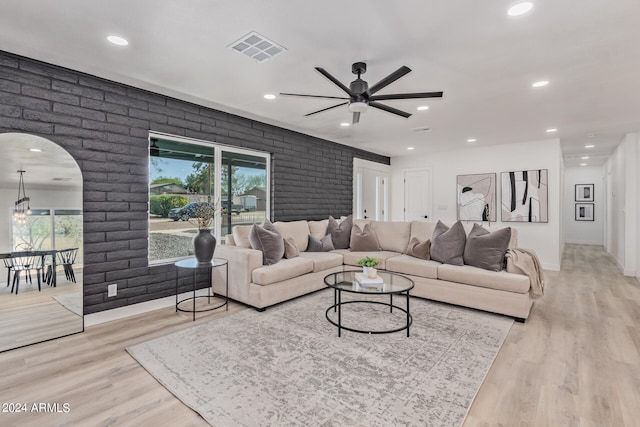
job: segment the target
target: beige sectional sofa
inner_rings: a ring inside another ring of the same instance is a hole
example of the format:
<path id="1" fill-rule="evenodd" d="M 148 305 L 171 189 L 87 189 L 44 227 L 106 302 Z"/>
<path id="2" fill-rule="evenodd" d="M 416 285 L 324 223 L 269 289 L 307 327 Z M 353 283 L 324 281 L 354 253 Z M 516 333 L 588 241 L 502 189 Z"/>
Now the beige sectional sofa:
<path id="1" fill-rule="evenodd" d="M 430 239 L 436 223 L 415 221 L 411 222 L 387 222 L 354 220 L 354 224 L 362 227 L 367 222 L 377 234 L 382 250 L 370 252 L 353 252 L 348 249 L 339 249 L 328 252 L 306 252 L 309 235 L 318 238 L 324 237 L 327 233 L 328 220 L 320 221 L 305 221 L 277 222 L 273 224 L 284 238 L 292 238 L 300 252 L 298 257 L 281 260 L 275 264 L 266 266 L 262 264 L 262 253 L 251 248 L 248 237 L 251 226 L 236 226 L 226 240 L 226 244 L 217 246 L 215 256 L 229 259 L 229 297 L 261 310 L 267 307 L 326 287 L 323 278 L 330 273 L 347 269 L 357 269 L 357 260 L 368 255 L 380 260 L 379 269 L 400 273 L 412 279 L 416 284 L 410 295 L 506 315 L 522 320 L 528 317 L 533 303 L 528 276 L 505 272 L 494 272 L 466 265 L 456 266 L 413 257 L 405 254 L 408 243 L 413 236 L 423 240 Z M 509 248 L 517 247 L 517 230 L 512 229 Z M 216 292 L 222 292 L 222 281 L 214 284 Z M 473 224 L 465 224 L 467 234 L 471 229 Z M 485 227 L 490 232 L 497 228 Z"/>

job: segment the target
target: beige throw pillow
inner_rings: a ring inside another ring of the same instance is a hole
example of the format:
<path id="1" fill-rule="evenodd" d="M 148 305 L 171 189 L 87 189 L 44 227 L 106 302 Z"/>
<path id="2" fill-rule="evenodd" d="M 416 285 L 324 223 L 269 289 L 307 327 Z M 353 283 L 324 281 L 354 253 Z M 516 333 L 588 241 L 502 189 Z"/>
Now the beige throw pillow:
<path id="1" fill-rule="evenodd" d="M 430 260 L 430 252 L 431 240 L 427 239 L 426 241 L 422 241 L 415 237 L 410 240 L 406 250 L 406 254 L 413 257 L 420 258 L 426 260 Z"/>
<path id="2" fill-rule="evenodd" d="M 285 258 L 289 259 L 294 258 L 299 256 L 299 250 L 295 243 L 295 240 L 291 237 L 284 239 L 284 246 L 285 252 L 284 254 Z"/>
<path id="3" fill-rule="evenodd" d="M 362 231 L 358 225 L 353 225 L 351 233 L 350 245 L 350 250 L 356 252 L 378 251 L 382 250 L 376 233 L 371 228 L 370 224 L 365 224 Z"/>

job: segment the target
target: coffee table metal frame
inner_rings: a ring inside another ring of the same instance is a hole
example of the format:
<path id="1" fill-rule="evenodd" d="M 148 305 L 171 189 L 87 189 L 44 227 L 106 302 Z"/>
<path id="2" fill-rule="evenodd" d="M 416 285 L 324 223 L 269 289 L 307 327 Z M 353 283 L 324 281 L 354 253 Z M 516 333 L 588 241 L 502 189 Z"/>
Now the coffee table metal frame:
<path id="1" fill-rule="evenodd" d="M 384 334 L 398 332 L 403 330 L 407 330 L 407 337 L 410 337 L 410 329 L 413 319 L 410 313 L 410 291 L 414 286 L 414 281 L 398 273 L 384 272 L 379 271 L 379 275 L 384 279 L 386 286 L 382 286 L 382 289 L 370 287 L 362 287 L 355 279 L 355 274 L 362 271 L 349 270 L 349 271 L 336 272 L 325 276 L 324 281 L 326 285 L 334 290 L 334 304 L 326 310 L 325 315 L 328 321 L 338 328 L 338 337 L 341 337 L 341 333 L 342 329 L 357 333 L 376 334 Z M 391 314 L 394 308 L 406 313 L 406 324 L 394 329 L 378 331 L 365 330 L 347 327 L 342 325 L 342 306 L 349 304 L 375 304 L 388 306 Z M 355 300 L 342 302 L 342 292 L 346 292 L 364 295 L 389 295 L 389 303 L 379 301 L 359 300 Z M 404 294 L 406 298 L 406 308 L 401 307 L 393 304 L 393 295 L 402 295 Z M 393 282 L 393 277 L 399 277 L 407 281 L 406 286 L 402 285 L 389 284 L 388 282 Z M 337 310 L 338 319 L 337 323 L 329 317 L 329 313 L 332 309 L 335 313 Z M 337 283 L 338 275 L 345 275 L 342 281 Z"/>
<path id="2" fill-rule="evenodd" d="M 200 263 L 194 258 L 188 258 L 173 263 L 176 267 L 176 311 L 193 313 L 193 322 L 197 312 L 203 312 L 215 310 L 224 306 L 226 311 L 228 311 L 228 291 L 229 277 L 228 260 L 223 258 L 214 258 L 208 263 Z M 193 273 L 193 296 L 179 300 L 178 295 L 179 269 L 190 269 Z M 225 278 L 226 286 L 225 291 L 225 295 L 217 295 L 211 291 L 213 286 L 212 279 L 212 274 L 213 268 L 218 268 L 224 266 L 226 271 Z M 208 273 L 208 281 L 210 285 L 207 288 L 207 295 L 196 296 L 197 271 L 203 269 L 207 269 Z M 196 310 L 196 300 L 199 298 L 207 298 L 207 304 L 211 304 L 211 298 L 223 298 L 222 302 L 209 308 Z M 189 309 L 180 307 L 180 304 L 189 300 L 193 301 L 192 308 Z"/>

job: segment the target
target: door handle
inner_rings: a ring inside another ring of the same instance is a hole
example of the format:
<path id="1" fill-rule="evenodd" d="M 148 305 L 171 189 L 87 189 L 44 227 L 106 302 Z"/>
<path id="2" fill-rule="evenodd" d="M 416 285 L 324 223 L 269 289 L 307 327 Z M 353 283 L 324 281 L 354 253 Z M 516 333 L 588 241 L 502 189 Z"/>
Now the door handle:
<path id="1" fill-rule="evenodd" d="M 427 219 L 428 219 L 428 215 L 424 215 L 424 218 Z"/>
<path id="2" fill-rule="evenodd" d="M 365 215 L 364 218 L 365 219 L 367 219 L 369 217 Z"/>

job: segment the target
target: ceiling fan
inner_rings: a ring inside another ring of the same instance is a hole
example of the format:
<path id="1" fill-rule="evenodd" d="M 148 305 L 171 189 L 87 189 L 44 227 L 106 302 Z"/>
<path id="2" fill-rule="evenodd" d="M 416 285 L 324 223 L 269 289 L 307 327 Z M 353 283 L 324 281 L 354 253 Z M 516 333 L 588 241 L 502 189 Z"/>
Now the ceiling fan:
<path id="1" fill-rule="evenodd" d="M 367 82 L 361 79 L 361 75 L 365 73 L 367 68 L 366 63 L 362 62 L 357 62 L 352 65 L 352 73 L 357 75 L 357 79 L 351 82 L 348 88 L 324 69 L 320 67 L 315 67 L 315 69 L 345 92 L 350 97 L 342 97 L 285 93 L 280 93 L 280 95 L 306 97 L 312 98 L 335 99 L 348 100 L 339 104 L 304 115 L 309 116 L 348 104 L 349 111 L 353 112 L 353 124 L 359 123 L 361 113 L 366 111 L 369 106 L 378 109 L 407 118 L 412 115 L 392 107 L 379 103 L 380 100 L 412 99 L 429 98 L 442 98 L 443 92 L 433 92 L 411 93 L 379 95 L 374 95 L 380 90 L 412 71 L 404 65 L 397 70 L 381 80 L 370 88 Z"/>

